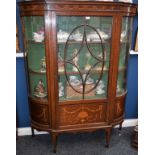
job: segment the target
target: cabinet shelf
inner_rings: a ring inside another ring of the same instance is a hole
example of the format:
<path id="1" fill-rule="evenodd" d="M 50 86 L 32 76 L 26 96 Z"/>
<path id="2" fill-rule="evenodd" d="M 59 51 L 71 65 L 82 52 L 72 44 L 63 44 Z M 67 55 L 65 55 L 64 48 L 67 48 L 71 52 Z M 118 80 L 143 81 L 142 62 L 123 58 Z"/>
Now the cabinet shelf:
<path id="1" fill-rule="evenodd" d="M 43 44 L 44 46 L 45 42 L 44 41 L 42 42 L 36 42 L 33 40 L 29 40 L 26 42 L 33 44 Z M 68 44 L 80 44 L 83 42 L 81 41 L 76 41 L 72 40 L 68 42 L 70 43 Z M 101 44 L 101 42 L 99 41 L 88 41 L 87 43 L 90 44 Z M 111 42 L 111 40 L 107 40 L 102 42 L 105 44 L 110 44 Z M 58 41 L 57 43 L 61 45 L 62 43 L 62 45 L 66 43 L 66 41 Z M 130 42 L 125 41 L 121 41 L 121 44 L 127 44 Z M 86 43 L 85 41 L 84 44 L 86 44 Z"/>
<path id="2" fill-rule="evenodd" d="M 70 40 L 68 44 L 78 44 L 83 43 L 81 42 L 83 41 L 78 41 Z M 101 44 L 101 41 L 88 41 L 87 43 L 90 44 Z M 65 41 L 59 41 L 56 43 L 61 44 L 65 44 L 67 42 Z M 109 41 L 104 41 L 102 42 L 107 44 L 111 42 L 111 40 L 107 40 Z M 83 42 L 85 45 L 86 43 L 87 42 Z"/>
<path id="3" fill-rule="evenodd" d="M 79 73 L 80 72 L 71 71 L 66 73 L 68 74 L 66 75 L 78 75 Z M 97 74 L 101 72 L 101 69 L 97 69 L 99 70 L 92 70 L 91 73 L 93 74 Z M 59 76 L 60 75 L 64 75 L 65 74 L 64 70 L 60 70 L 62 71 L 58 71 Z M 122 67 L 121 69 L 120 67 L 118 71 L 120 72 L 125 70 L 126 68 L 127 67 Z M 83 70 L 82 69 L 81 74 L 84 74 L 88 72 L 88 70 Z M 106 68 L 102 71 L 104 72 L 108 72 L 110 70 Z"/>
<path id="4" fill-rule="evenodd" d="M 33 40 L 27 40 L 28 43 L 35 44 L 40 44 L 44 45 L 45 42 L 44 41 L 42 42 L 36 42 Z"/>
<path id="5" fill-rule="evenodd" d="M 44 75 L 47 73 L 45 72 L 41 72 L 40 70 L 36 70 L 28 69 L 29 73 L 35 74 Z"/>
<path id="6" fill-rule="evenodd" d="M 43 98 L 38 98 L 34 96 L 29 96 L 30 101 L 35 103 L 38 104 L 36 103 L 40 104 L 44 104 L 47 105 L 48 104 L 48 100 L 47 97 Z"/>

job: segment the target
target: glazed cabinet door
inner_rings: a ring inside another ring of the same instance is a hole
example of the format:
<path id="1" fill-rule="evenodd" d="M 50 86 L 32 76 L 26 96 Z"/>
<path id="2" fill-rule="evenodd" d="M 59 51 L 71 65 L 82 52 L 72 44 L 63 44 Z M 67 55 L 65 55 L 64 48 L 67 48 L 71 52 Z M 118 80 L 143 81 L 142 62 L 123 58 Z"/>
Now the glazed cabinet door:
<path id="1" fill-rule="evenodd" d="M 58 98 L 59 102 L 74 101 L 78 100 L 78 101 L 106 99 L 107 98 L 109 65 L 111 46 L 112 21 L 112 17 L 92 16 L 57 16 L 56 19 L 57 25 L 56 23 L 57 39 L 57 54 L 58 76 L 58 83 L 59 93 Z"/>

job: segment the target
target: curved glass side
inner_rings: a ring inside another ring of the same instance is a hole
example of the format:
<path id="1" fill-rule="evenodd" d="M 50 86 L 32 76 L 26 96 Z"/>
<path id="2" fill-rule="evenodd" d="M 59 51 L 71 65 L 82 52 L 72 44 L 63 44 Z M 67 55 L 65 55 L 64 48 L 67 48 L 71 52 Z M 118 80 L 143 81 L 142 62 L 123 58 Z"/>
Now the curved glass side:
<path id="1" fill-rule="evenodd" d="M 132 18 L 130 17 L 123 17 L 122 22 L 122 27 L 120 39 L 120 48 L 119 61 L 118 72 L 117 87 L 116 92 L 117 96 L 119 96 L 126 92 L 126 77 L 127 79 L 126 74 L 127 70 L 126 69 L 128 61 L 128 57 L 131 44 L 131 40 L 132 26 Z"/>
<path id="2" fill-rule="evenodd" d="M 25 48 L 27 64 L 28 69 L 29 83 L 30 96 L 36 99 L 47 99 L 47 93 L 46 74 L 46 64 L 45 55 L 44 36 L 44 17 L 42 16 L 30 16 L 26 17 L 23 17 L 24 26 L 25 42 Z"/>

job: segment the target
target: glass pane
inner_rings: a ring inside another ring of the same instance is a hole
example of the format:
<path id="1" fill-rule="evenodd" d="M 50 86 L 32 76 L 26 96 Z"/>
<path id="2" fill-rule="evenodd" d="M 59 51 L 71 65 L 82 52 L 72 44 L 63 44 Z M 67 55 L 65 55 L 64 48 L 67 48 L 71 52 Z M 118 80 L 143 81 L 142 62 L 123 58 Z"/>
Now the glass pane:
<path id="1" fill-rule="evenodd" d="M 45 55 L 44 36 L 44 20 L 43 16 L 32 16 L 28 17 L 24 17 L 23 19 L 24 23 L 25 35 L 25 40 L 26 46 L 25 48 L 27 59 L 30 83 L 30 91 L 31 96 L 41 98 L 47 97 L 46 83 L 46 64 Z M 35 87 L 37 91 L 38 89 L 38 94 L 40 94 L 40 96 L 34 91 Z M 37 85 L 41 87 L 43 87 L 39 89 L 37 87 Z"/>
<path id="2" fill-rule="evenodd" d="M 111 38 L 112 21 L 112 17 L 92 17 L 84 16 L 57 16 L 57 50 L 58 58 L 59 92 L 59 100 L 96 99 L 102 99 L 107 97 L 108 74 L 109 66 Z"/>
<path id="3" fill-rule="evenodd" d="M 118 96 L 122 94 L 126 91 L 126 69 L 128 57 L 129 52 L 131 43 L 132 24 L 132 18 L 130 17 L 123 17 L 122 22 L 122 26 L 120 42 L 121 44 L 120 49 L 119 62 L 119 66 L 118 71 L 119 69 L 118 76 L 117 85 L 117 89 L 116 91 Z"/>

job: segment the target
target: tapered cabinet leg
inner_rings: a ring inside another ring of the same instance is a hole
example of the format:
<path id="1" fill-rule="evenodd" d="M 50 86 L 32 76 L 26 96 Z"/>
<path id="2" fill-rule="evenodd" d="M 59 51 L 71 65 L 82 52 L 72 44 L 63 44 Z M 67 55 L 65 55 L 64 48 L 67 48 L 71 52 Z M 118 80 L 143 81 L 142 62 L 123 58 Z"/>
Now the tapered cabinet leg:
<path id="1" fill-rule="evenodd" d="M 106 143 L 105 147 L 109 147 L 110 140 L 111 132 L 112 128 L 107 128 L 105 129 L 106 135 Z"/>
<path id="2" fill-rule="evenodd" d="M 122 128 L 122 123 L 123 123 L 122 121 L 119 125 L 119 129 L 121 132 Z"/>
<path id="3" fill-rule="evenodd" d="M 53 149 L 53 153 L 56 153 L 57 142 L 58 134 L 56 133 L 51 133 L 52 141 Z"/>
<path id="4" fill-rule="evenodd" d="M 36 136 L 35 135 L 34 132 L 34 128 L 32 126 L 31 129 L 32 137 Z"/>

